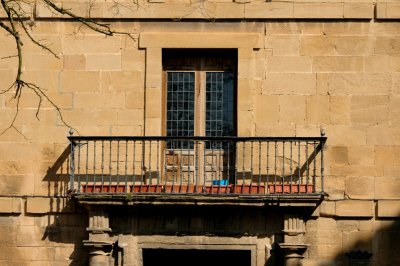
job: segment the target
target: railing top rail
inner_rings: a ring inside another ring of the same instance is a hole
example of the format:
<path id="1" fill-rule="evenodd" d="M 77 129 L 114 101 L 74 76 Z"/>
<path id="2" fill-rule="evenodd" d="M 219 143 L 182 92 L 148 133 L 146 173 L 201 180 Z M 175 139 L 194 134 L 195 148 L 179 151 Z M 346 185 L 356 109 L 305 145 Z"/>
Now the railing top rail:
<path id="1" fill-rule="evenodd" d="M 204 141 L 238 141 L 236 142 L 245 141 L 313 141 L 325 143 L 328 137 L 242 137 L 226 136 L 222 137 L 206 136 L 68 136 L 69 141 L 115 141 L 144 140 L 163 140 L 161 141 L 170 140 L 182 140 L 191 141 L 195 140 Z"/>

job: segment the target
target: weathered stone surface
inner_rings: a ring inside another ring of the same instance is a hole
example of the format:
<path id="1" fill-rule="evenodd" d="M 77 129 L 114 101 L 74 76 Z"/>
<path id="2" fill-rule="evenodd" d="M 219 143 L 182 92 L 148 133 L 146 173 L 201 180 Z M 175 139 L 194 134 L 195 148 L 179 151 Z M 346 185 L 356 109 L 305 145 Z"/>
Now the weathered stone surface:
<path id="1" fill-rule="evenodd" d="M 378 217 L 384 218 L 385 217 L 400 217 L 400 200 L 379 200 L 377 204 L 377 213 Z"/>
<path id="2" fill-rule="evenodd" d="M 350 200 L 346 200 L 342 201 L 337 201 L 336 204 L 336 215 L 340 217 L 373 217 L 374 215 L 374 202 L 372 201 Z"/>

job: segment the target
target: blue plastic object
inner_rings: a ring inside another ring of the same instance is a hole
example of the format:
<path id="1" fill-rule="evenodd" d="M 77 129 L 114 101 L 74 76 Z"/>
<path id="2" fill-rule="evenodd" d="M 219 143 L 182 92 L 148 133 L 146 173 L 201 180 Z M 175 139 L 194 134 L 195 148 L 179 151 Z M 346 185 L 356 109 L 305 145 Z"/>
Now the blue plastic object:
<path id="1" fill-rule="evenodd" d="M 225 186 L 228 185 L 228 180 L 213 180 L 212 183 L 212 185 L 221 185 Z"/>

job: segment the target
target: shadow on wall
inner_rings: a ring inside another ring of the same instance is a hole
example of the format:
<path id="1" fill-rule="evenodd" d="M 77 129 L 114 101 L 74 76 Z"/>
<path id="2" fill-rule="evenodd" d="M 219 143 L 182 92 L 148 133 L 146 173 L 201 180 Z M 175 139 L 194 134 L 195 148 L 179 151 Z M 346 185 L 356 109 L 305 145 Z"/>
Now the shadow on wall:
<path id="1" fill-rule="evenodd" d="M 47 219 L 46 224 L 47 225 L 42 236 L 41 240 L 53 242 L 58 246 L 60 243 L 61 256 L 55 260 L 60 259 L 64 264 L 67 260 L 69 265 L 88 265 L 88 259 L 87 250 L 83 245 L 83 240 L 88 238 L 86 230 L 87 224 L 87 212 L 83 207 L 79 205 L 68 195 L 69 175 L 69 165 L 70 145 L 68 145 L 61 153 L 52 166 L 48 168 L 43 180 L 47 185 L 47 194 L 49 198 L 46 198 L 48 206 L 45 214 Z"/>
<path id="2" fill-rule="evenodd" d="M 400 214 L 394 219 L 361 220 L 359 224 L 364 224 L 371 228 L 372 231 L 368 230 L 361 230 L 360 227 L 355 226 L 349 230 L 342 231 L 342 235 L 343 243 L 348 242 L 349 246 L 344 246 L 342 252 L 335 257 L 335 264 L 319 264 L 322 265 L 337 265 L 360 266 L 389 266 L 400 265 Z M 338 220 L 338 222 L 347 222 L 350 226 L 356 220 Z"/>

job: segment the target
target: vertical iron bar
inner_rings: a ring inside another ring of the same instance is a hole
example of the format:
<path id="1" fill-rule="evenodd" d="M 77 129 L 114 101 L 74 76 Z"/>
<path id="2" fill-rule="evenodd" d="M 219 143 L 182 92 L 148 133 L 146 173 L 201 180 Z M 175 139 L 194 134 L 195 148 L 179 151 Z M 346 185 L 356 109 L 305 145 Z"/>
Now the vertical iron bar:
<path id="1" fill-rule="evenodd" d="M 87 140 L 86 145 L 86 167 L 85 165 L 86 173 L 86 180 L 85 178 L 86 188 L 87 188 L 89 176 L 87 175 L 89 175 L 88 172 L 88 159 L 89 161 L 88 152 L 89 154 L 88 149 L 89 143 Z M 92 187 L 95 188 L 95 186 Z"/>
<path id="2" fill-rule="evenodd" d="M 132 162 L 133 160 L 132 164 L 133 164 L 132 169 L 133 173 L 132 171 L 132 192 L 135 192 L 135 185 L 136 181 L 135 170 L 136 154 L 136 140 L 133 140 L 133 157 Z"/>
<path id="3" fill-rule="evenodd" d="M 277 147 L 277 141 L 275 141 L 274 144 L 275 151 L 274 158 L 274 188 L 276 194 L 276 190 L 277 176 L 277 150 L 278 152 Z"/>
<path id="4" fill-rule="evenodd" d="M 102 145 L 101 143 L 102 147 L 102 152 L 101 167 L 101 191 L 103 191 L 104 181 L 104 140 L 101 141 Z"/>
<path id="5" fill-rule="evenodd" d="M 230 176 L 231 168 L 230 170 L 231 158 L 230 151 L 230 147 L 232 143 L 231 140 L 228 140 L 227 143 L 227 171 L 226 178 L 227 182 L 226 193 L 229 193 L 229 188 L 230 184 L 229 184 L 231 179 Z"/>
<path id="6" fill-rule="evenodd" d="M 251 145 L 250 158 L 251 156 L 250 161 L 250 181 L 249 194 L 252 194 L 252 190 L 253 176 L 253 155 L 254 157 L 253 153 L 254 147 L 253 143 L 255 142 L 251 141 L 250 140 Z"/>
<path id="7" fill-rule="evenodd" d="M 238 142 L 236 139 L 234 142 L 235 153 L 234 162 L 234 184 L 233 191 L 236 195 L 237 181 L 238 161 L 239 161 L 238 154 L 238 148 L 237 144 Z"/>
<path id="8" fill-rule="evenodd" d="M 158 190 L 158 188 L 160 180 L 160 167 L 159 169 L 160 157 L 159 159 L 160 155 L 159 153 L 160 147 L 160 140 L 157 140 L 157 145 L 156 149 L 157 147 L 156 158 L 157 158 L 156 163 L 157 179 L 156 189 L 155 192 L 159 191 Z"/>
<path id="9" fill-rule="evenodd" d="M 199 145 L 198 141 L 195 141 L 194 144 L 195 145 L 194 149 L 195 153 L 194 156 L 195 170 L 195 174 L 194 179 L 195 177 L 194 184 L 194 193 L 197 193 L 198 177 L 198 169 L 199 157 L 198 159 L 199 153 Z"/>
<path id="10" fill-rule="evenodd" d="M 117 140 L 117 182 L 116 191 L 118 194 L 119 184 L 120 182 L 119 177 L 120 179 L 119 174 L 119 167 L 120 151 L 120 140 Z"/>
<path id="11" fill-rule="evenodd" d="M 293 177 L 293 172 L 292 174 L 293 169 L 292 165 L 293 157 L 293 141 L 290 141 L 290 193 L 292 193 Z"/>
<path id="12" fill-rule="evenodd" d="M 81 164 L 81 143 L 79 140 L 77 145 L 78 149 L 78 174 L 77 172 L 78 176 L 78 193 L 81 189 L 81 177 L 80 173 L 81 174 L 80 170 Z M 75 166 L 74 167 L 75 169 Z M 85 188 L 86 190 L 86 187 Z"/>
<path id="13" fill-rule="evenodd" d="M 317 192 L 316 191 L 316 141 L 314 141 L 313 144 L 314 151 L 313 168 L 313 193 Z"/>
<path id="14" fill-rule="evenodd" d="M 269 181 L 269 167 L 270 169 L 269 164 L 269 146 L 270 142 L 268 140 L 267 143 L 267 153 L 266 151 L 267 155 L 266 170 L 266 182 L 265 182 L 266 184 L 264 185 L 268 186 L 268 189 L 269 191 L 269 185 L 268 185 Z M 266 187 L 266 191 L 267 193 L 267 189 Z"/>
<path id="15" fill-rule="evenodd" d="M 139 192 L 142 192 L 142 187 L 144 182 L 145 176 L 145 142 L 146 141 L 142 140 L 142 146 L 141 163 L 140 161 L 141 169 L 141 176 L 140 183 Z"/>
<path id="16" fill-rule="evenodd" d="M 179 193 L 181 193 L 183 177 L 183 172 L 182 163 L 184 155 L 183 154 L 183 148 L 184 140 L 180 140 L 180 158 L 179 162 L 180 176 L 179 189 Z"/>
<path id="17" fill-rule="evenodd" d="M 93 168 L 93 182 L 96 187 L 96 142 L 94 139 L 93 143 L 94 155 L 93 159 L 94 157 Z"/>
<path id="18" fill-rule="evenodd" d="M 242 154 L 243 158 L 242 173 L 242 186 L 241 193 L 243 194 L 245 186 L 245 141 L 242 141 L 243 149 Z"/>
<path id="19" fill-rule="evenodd" d="M 298 193 L 300 193 L 301 183 L 302 183 L 301 172 L 301 160 L 300 162 L 301 158 L 301 143 L 302 142 L 298 141 Z"/>
<path id="20" fill-rule="evenodd" d="M 282 193 L 286 192 L 285 191 L 285 141 L 283 141 L 282 144 L 282 151 L 283 149 L 282 158 Z"/>
<path id="21" fill-rule="evenodd" d="M 259 174 L 257 188 L 257 193 L 260 193 L 261 181 L 261 174 L 262 154 L 261 155 L 262 150 L 261 148 L 262 142 L 260 141 L 258 141 L 258 158 L 259 170 L 258 168 Z M 265 190 L 265 187 L 264 188 Z"/>
<path id="22" fill-rule="evenodd" d="M 305 142 L 306 148 L 306 156 L 305 160 L 306 166 L 306 191 L 308 190 L 309 182 L 309 163 L 308 158 L 309 160 L 308 151 L 308 141 Z"/>
<path id="23" fill-rule="evenodd" d="M 150 188 L 152 184 L 152 166 L 151 168 L 152 161 L 151 163 L 152 159 L 152 140 L 149 140 L 149 161 L 148 165 L 149 163 L 148 171 L 149 175 L 148 173 L 149 182 L 147 182 L 148 184 L 147 183 L 148 188 L 147 192 L 150 192 Z"/>
<path id="24" fill-rule="evenodd" d="M 321 140 L 321 192 L 324 192 L 324 153 L 323 155 L 324 147 L 324 140 Z M 321 134 L 322 136 L 325 134 Z"/>
<path id="25" fill-rule="evenodd" d="M 112 141 L 111 139 L 109 140 L 110 146 L 110 153 L 109 168 L 109 186 L 108 191 L 111 192 L 111 188 L 112 176 Z"/>
<path id="26" fill-rule="evenodd" d="M 128 140 L 125 140 L 125 187 L 124 192 L 127 193 L 128 191 L 128 179 L 127 175 L 128 169 Z"/>
<path id="27" fill-rule="evenodd" d="M 74 191 L 74 187 L 75 171 L 75 143 L 72 139 L 72 141 L 70 141 L 70 190 L 73 194 Z M 78 193 L 79 191 L 79 186 L 78 188 Z M 78 162 L 79 164 L 79 161 Z"/>

